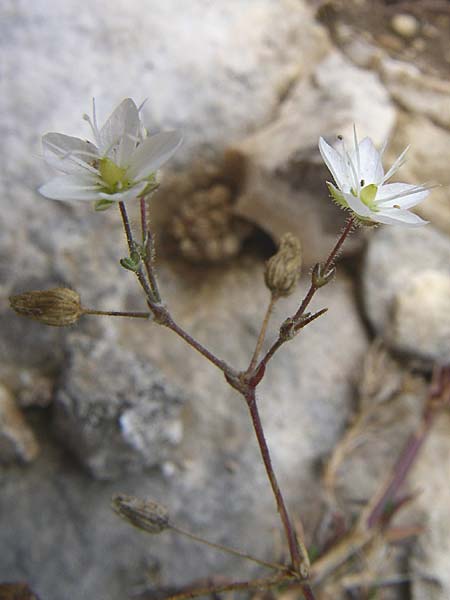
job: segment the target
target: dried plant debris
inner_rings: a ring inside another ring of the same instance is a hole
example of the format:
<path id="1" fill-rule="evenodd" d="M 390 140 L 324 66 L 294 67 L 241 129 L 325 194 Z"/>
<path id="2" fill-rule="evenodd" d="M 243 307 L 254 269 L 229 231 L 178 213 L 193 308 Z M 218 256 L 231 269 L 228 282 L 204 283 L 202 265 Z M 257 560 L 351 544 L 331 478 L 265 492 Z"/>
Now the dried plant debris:
<path id="1" fill-rule="evenodd" d="M 221 165 L 210 163 L 196 164 L 190 171 L 176 175 L 168 182 L 167 191 L 173 210 L 168 222 L 168 232 L 178 251 L 184 258 L 196 263 L 218 263 L 232 258 L 240 252 L 243 243 L 254 229 L 249 223 L 235 216 L 233 210 L 236 198 L 243 176 L 243 168 L 231 155 L 226 157 Z"/>
<path id="2" fill-rule="evenodd" d="M 450 64 L 450 51 L 448 40 L 450 33 L 450 3 L 446 0 L 326 0 L 319 3 L 318 15 L 323 24 L 328 27 L 333 38 L 338 46 L 345 47 L 357 37 L 369 42 L 382 49 L 394 58 L 415 63 L 423 72 L 447 78 Z"/>

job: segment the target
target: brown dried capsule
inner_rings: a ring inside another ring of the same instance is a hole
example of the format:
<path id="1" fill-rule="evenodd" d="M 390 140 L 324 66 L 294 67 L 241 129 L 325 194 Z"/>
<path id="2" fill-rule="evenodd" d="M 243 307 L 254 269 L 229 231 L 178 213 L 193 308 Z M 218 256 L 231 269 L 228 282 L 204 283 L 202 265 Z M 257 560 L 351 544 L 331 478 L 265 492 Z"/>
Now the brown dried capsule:
<path id="1" fill-rule="evenodd" d="M 290 295 L 294 290 L 300 278 L 302 263 L 302 253 L 300 241 L 292 233 L 286 233 L 281 237 L 279 251 L 266 262 L 265 281 L 266 285 L 275 297 L 286 296 Z"/>
<path id="2" fill-rule="evenodd" d="M 77 292 L 68 288 L 53 288 L 53 289 L 41 291 L 32 291 L 10 297 L 9 299 L 11 308 L 19 315 L 29 317 L 51 326 L 59 326 L 59 327 L 71 325 L 78 321 L 83 312 L 80 301 L 80 297 Z"/>
<path id="3" fill-rule="evenodd" d="M 115 494 L 112 499 L 112 506 L 114 511 L 125 520 L 134 526 L 151 534 L 158 534 L 165 530 L 170 528 L 168 512 L 166 508 L 160 504 L 149 500 L 143 500 L 136 497 L 122 494 Z"/>

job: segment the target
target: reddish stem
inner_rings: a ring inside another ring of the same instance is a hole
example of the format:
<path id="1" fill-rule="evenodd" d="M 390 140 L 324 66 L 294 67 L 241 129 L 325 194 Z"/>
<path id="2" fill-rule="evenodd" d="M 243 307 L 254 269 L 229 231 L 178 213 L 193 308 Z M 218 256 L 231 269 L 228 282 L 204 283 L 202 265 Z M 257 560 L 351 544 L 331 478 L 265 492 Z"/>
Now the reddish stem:
<path id="1" fill-rule="evenodd" d="M 269 479 L 276 502 L 278 511 L 286 534 L 293 566 L 296 572 L 299 572 L 303 562 L 301 556 L 297 538 L 293 527 L 273 468 L 269 450 L 265 437 L 256 401 L 255 389 L 250 387 L 245 396 L 251 417 L 264 465 Z"/>
<path id="2" fill-rule="evenodd" d="M 329 254 L 322 268 L 324 274 L 334 267 L 338 255 L 348 235 L 352 232 L 356 222 L 354 217 L 350 215 L 335 245 Z M 292 318 L 293 321 L 299 320 L 303 315 L 319 287 L 316 286 L 312 280 L 310 287 L 299 308 Z M 264 368 L 276 352 L 283 344 L 286 340 L 280 335 L 272 345 L 265 355 L 261 360 L 256 369 Z"/>

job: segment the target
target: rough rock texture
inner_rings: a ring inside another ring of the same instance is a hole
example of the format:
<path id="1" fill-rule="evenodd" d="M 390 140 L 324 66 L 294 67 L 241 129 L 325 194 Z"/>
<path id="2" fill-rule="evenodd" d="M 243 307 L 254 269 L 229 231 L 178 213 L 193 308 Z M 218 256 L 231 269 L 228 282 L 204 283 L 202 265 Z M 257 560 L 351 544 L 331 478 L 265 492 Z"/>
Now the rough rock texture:
<path id="1" fill-rule="evenodd" d="M 73 451 L 94 477 L 101 479 L 115 479 L 122 475 L 160 464 L 166 460 L 174 447 L 181 441 L 182 429 L 180 414 L 185 399 L 182 392 L 166 381 L 152 364 L 106 340 L 94 340 L 87 336 L 71 335 L 67 342 L 69 355 L 56 392 L 54 412 L 54 425 L 56 433 L 63 443 Z"/>
<path id="2" fill-rule="evenodd" d="M 397 110 L 385 87 L 405 112 L 397 124 L 394 142 L 412 143 L 412 170 L 404 175 L 413 182 L 448 183 L 445 90 L 419 75 L 403 85 L 386 71 L 384 84 L 379 55 L 357 51 L 359 70 L 334 51 L 323 27 L 316 23 L 311 8 L 299 0 L 164 1 L 75 1 L 37 0 L 31 3 L 5 1 L 1 11 L 2 80 L 8 93 L 0 95 L 0 129 L 4 151 L 1 170 L 4 205 L 0 234 L 0 378 L 26 412 L 26 422 L 43 451 L 32 464 L 0 466 L 0 548 L 0 580 L 28 581 L 42 600 L 121 600 L 145 588 L 151 573 L 154 583 L 173 585 L 217 573 L 235 577 L 248 576 L 251 566 L 169 534 L 153 539 L 132 529 L 108 509 L 113 492 L 148 496 L 167 504 L 175 521 L 199 534 L 280 561 L 278 520 L 246 411 L 238 395 L 225 386 L 222 375 L 169 332 L 140 322 L 110 321 L 87 317 L 77 326 L 89 357 L 92 349 L 139 355 L 139 382 L 152 378 L 141 367 L 150 364 L 189 397 L 180 414 L 185 436 L 144 473 L 121 475 L 116 483 L 96 480 L 72 458 L 74 450 L 87 459 L 91 437 L 67 448 L 51 427 L 63 404 L 52 405 L 54 389 L 86 390 L 87 359 L 68 330 L 59 331 L 10 315 L 7 295 L 68 284 L 80 292 L 84 306 L 101 309 L 145 309 L 132 275 L 117 266 L 126 249 L 116 210 L 95 215 L 89 206 L 53 203 L 38 197 L 35 189 L 47 179 L 47 170 L 38 159 L 40 134 L 50 130 L 89 135 L 81 116 L 95 95 L 100 122 L 123 97 L 150 98 L 142 112 L 148 129 L 182 128 L 186 142 L 171 165 L 191 179 L 191 159 L 217 164 L 226 148 L 237 147 L 255 169 L 249 169 L 248 194 L 241 197 L 242 213 L 275 237 L 295 225 L 313 262 L 326 254 L 344 216 L 326 201 L 325 168 L 317 162 L 317 135 L 348 134 L 353 121 L 379 144 L 393 128 Z M 302 515 L 309 540 L 320 515 L 317 462 L 328 455 L 354 413 L 353 392 L 367 343 L 352 285 L 339 268 L 338 281 L 323 289 L 314 307 L 330 306 L 330 312 L 305 330 L 274 359 L 260 392 L 260 406 L 277 471 L 295 517 Z M 262 276 L 263 252 L 251 257 L 246 250 L 239 260 L 213 268 L 160 260 L 162 289 L 178 321 L 216 352 L 241 369 L 249 362 L 267 298 Z M 365 279 L 366 303 L 375 330 L 382 331 L 397 292 L 395 271 L 404 264 L 414 276 L 417 266 L 448 274 L 448 240 L 435 232 L 377 231 L 369 251 L 372 283 Z M 446 505 L 443 495 L 436 501 L 442 520 L 430 518 L 424 553 L 427 571 L 445 580 L 446 544 L 438 537 Z M 103 439 L 91 428 L 96 444 L 116 442 L 127 450 L 112 458 L 116 468 L 136 465 L 118 425 L 107 420 L 107 397 L 97 397 L 102 427 L 111 427 Z M 90 370 L 114 399 L 127 381 L 121 368 L 112 369 L 105 357 L 102 369 L 91 359 Z M 364 463 L 358 457 L 343 497 L 352 499 L 359 480 L 370 487 L 372 452 Z M 228 257 L 241 249 L 243 238 L 233 230 L 230 243 L 227 220 L 219 253 Z M 424 470 L 419 487 L 441 480 L 446 464 L 433 460 Z M 433 221 L 445 223 L 447 196 L 444 188 L 432 192 L 440 198 Z M 278 306 L 274 324 L 294 310 L 295 298 Z M 400 416 L 414 416 L 414 407 L 407 397 Z M 215 256 L 217 245 L 208 236 L 206 254 Z M 417 600 L 426 600 L 428 591 L 416 583 Z M 134 441 L 141 441 L 138 417 L 133 420 Z M 378 238 L 399 239 L 380 249 Z M 195 243 L 201 247 L 205 238 L 195 230 Z M 143 454 L 135 451 L 136 462 L 142 463 Z M 449 598 L 445 585 L 439 600 Z"/>
<path id="3" fill-rule="evenodd" d="M 445 490 L 445 481 L 448 476 L 450 455 L 450 420 L 448 415 L 442 415 L 435 425 L 427 441 L 413 474 L 412 485 L 422 490 L 417 499 L 417 504 L 422 510 L 422 519 L 424 523 L 424 530 L 415 546 L 411 567 L 412 572 L 418 575 L 413 586 L 413 600 L 444 600 L 450 597 L 450 574 L 448 566 L 448 558 L 450 554 L 450 531 L 448 495 Z"/>
<path id="4" fill-rule="evenodd" d="M 23 462 L 27 463 L 33 461 L 37 456 L 39 452 L 39 447 L 34 435 L 27 423 L 21 411 L 17 406 L 13 397 L 7 389 L 2 385 L 0 385 L 0 463 L 6 464 L 16 462 Z"/>
<path id="5" fill-rule="evenodd" d="M 288 230 L 302 239 L 305 264 L 310 265 L 325 257 L 336 236 L 336 222 L 344 221 L 343 213 L 329 201 L 325 181 L 331 177 L 319 156 L 317 145 L 319 136 L 328 136 L 333 140 L 337 134 L 342 134 L 351 140 L 353 124 L 357 123 L 360 137 L 368 135 L 380 144 L 389 134 L 394 124 L 395 111 L 386 91 L 374 73 L 354 66 L 338 52 L 333 52 L 321 63 L 310 77 L 302 79 L 289 93 L 271 122 L 231 148 L 241 158 L 247 172 L 247 180 L 236 203 L 236 212 L 259 226 L 277 240 Z M 346 247 L 352 247 L 354 237 Z"/>
<path id="6" fill-rule="evenodd" d="M 450 274 L 431 270 L 425 270 L 416 276 L 412 276 L 408 284 L 396 294 L 394 301 L 390 333 L 391 343 L 397 348 L 410 354 L 417 354 L 432 361 L 443 364 L 450 364 Z"/>
<path id="7" fill-rule="evenodd" d="M 409 115 L 405 113 L 400 116 L 395 134 L 389 147 L 388 158 L 392 159 L 400 153 L 405 147 L 410 146 L 406 163 L 402 168 L 398 176 L 403 181 L 412 183 L 425 182 L 434 186 L 428 199 L 422 204 L 417 207 L 417 212 L 435 226 L 450 235 L 450 206 L 449 197 L 450 173 L 448 167 L 448 157 L 450 153 L 450 132 L 436 124 L 428 118 L 420 115 Z M 447 102 L 450 107 L 450 94 Z"/>
<path id="8" fill-rule="evenodd" d="M 418 358 L 447 362 L 449 354 L 448 336 L 446 336 L 448 316 L 448 299 L 441 287 L 447 288 L 450 275 L 450 241 L 447 236 L 429 226 L 424 228 L 410 230 L 399 228 L 388 228 L 376 230 L 370 240 L 366 256 L 363 277 L 363 297 L 367 315 L 376 332 L 384 337 L 391 346 L 398 350 L 407 352 Z M 422 297 L 421 303 L 413 306 L 411 296 L 412 292 Z M 430 290 L 430 284 L 436 285 L 437 278 L 440 297 Z"/>
<path id="9" fill-rule="evenodd" d="M 0 498 L 1 542 L 12 550 L 0 565 L 0 577 L 25 577 L 38 593 L 49 600 L 78 600 L 87 596 L 102 600 L 126 597 L 136 585 L 144 583 L 149 564 L 160 570 L 160 582 L 173 584 L 216 573 L 245 577 L 250 566 L 197 546 L 169 534 L 153 540 L 124 524 L 108 511 L 109 498 L 114 491 L 152 497 L 167 505 L 176 522 L 210 538 L 244 548 L 262 556 L 275 557 L 273 528 L 278 529 L 277 515 L 244 404 L 235 392 L 225 384 L 221 373 L 165 329 L 124 320 L 111 325 L 108 344 L 122 343 L 135 351 L 143 360 L 155 363 L 175 385 L 182 386 L 191 399 L 183 411 L 184 440 L 163 467 L 140 476 L 129 476 L 112 483 L 92 481 L 60 452 L 61 445 L 45 442 L 47 425 L 35 426 L 46 447 L 34 470 L 1 472 L 2 493 Z M 341 432 L 351 410 L 351 384 L 366 348 L 365 332 L 355 312 L 351 286 L 342 272 L 339 280 L 323 289 L 314 307 L 330 306 L 330 311 L 290 343 L 274 359 L 260 393 L 260 407 L 278 476 L 295 515 L 302 514 L 308 532 L 313 528 L 318 508 L 313 466 L 318 456 L 326 455 Z M 183 269 L 176 277 L 177 265 L 167 265 L 162 271 L 162 288 L 176 318 L 194 335 L 238 368 L 247 366 L 269 295 L 263 284 L 263 261 L 248 258 L 231 267 L 208 271 Z M 285 315 L 293 311 L 306 287 L 306 280 L 295 297 L 280 303 L 271 332 Z M 122 390 L 126 372 L 119 371 L 106 388 Z M 12 503 L 20 479 L 21 497 Z M 340 349 L 347 339 L 353 339 L 344 354 Z M 78 387 L 83 385 L 83 370 L 79 371 Z"/>
<path id="10" fill-rule="evenodd" d="M 409 112 L 427 117 L 442 127 L 450 130 L 450 85 L 448 81 L 422 73 L 414 64 L 388 59 L 380 63 L 382 79 L 393 99 Z"/>

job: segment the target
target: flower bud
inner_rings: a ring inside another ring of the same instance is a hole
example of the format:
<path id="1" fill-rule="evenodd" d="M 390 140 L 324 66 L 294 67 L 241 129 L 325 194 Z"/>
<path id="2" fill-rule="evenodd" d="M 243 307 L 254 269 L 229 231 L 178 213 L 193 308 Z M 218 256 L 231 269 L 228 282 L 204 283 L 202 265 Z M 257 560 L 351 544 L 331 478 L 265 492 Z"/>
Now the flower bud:
<path id="1" fill-rule="evenodd" d="M 281 237 L 279 251 L 266 262 L 265 281 L 266 285 L 275 297 L 286 296 L 290 295 L 294 290 L 300 277 L 302 262 L 302 252 L 300 242 L 292 233 L 286 233 Z"/>
<path id="2" fill-rule="evenodd" d="M 11 308 L 19 315 L 29 317 L 48 325 L 53 326 L 66 326 L 74 324 L 83 313 L 80 301 L 80 297 L 77 292 L 68 288 L 53 288 L 53 289 L 42 291 L 32 291 L 10 297 L 9 299 Z"/>
<path id="3" fill-rule="evenodd" d="M 158 534 L 165 530 L 170 528 L 168 512 L 166 508 L 160 504 L 149 500 L 142 500 L 136 497 L 122 494 L 115 494 L 112 499 L 112 508 L 117 514 L 134 526 L 151 534 Z"/>

